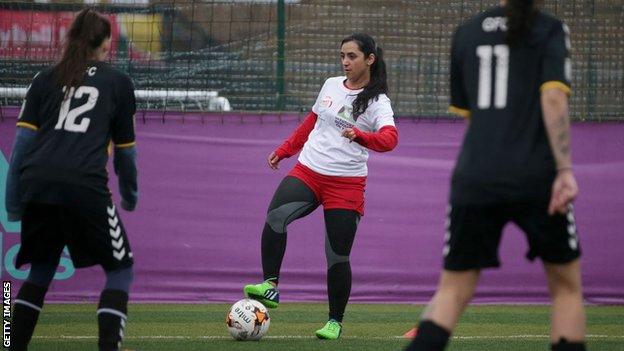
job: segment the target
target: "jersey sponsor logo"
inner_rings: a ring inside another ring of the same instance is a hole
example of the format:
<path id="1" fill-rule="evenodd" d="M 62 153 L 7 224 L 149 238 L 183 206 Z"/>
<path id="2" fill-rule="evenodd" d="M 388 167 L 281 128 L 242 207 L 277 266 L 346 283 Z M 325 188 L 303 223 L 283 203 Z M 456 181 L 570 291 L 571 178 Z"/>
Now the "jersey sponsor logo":
<path id="1" fill-rule="evenodd" d="M 320 106 L 324 108 L 328 108 L 332 106 L 333 102 L 331 96 L 326 96 L 321 100 L 320 105 Z"/>
<path id="2" fill-rule="evenodd" d="M 492 32 L 500 30 L 503 31 L 507 31 L 508 27 L 507 26 L 507 18 L 505 17 L 487 17 L 482 23 L 482 29 L 486 32 Z"/>
<path id="3" fill-rule="evenodd" d="M 347 105 L 343 105 L 343 107 L 339 110 L 337 115 L 335 119 L 334 119 L 336 127 L 341 130 L 348 128 L 352 128 L 356 122 L 352 116 L 352 110 L 353 110 L 352 106 Z"/>
<path id="4" fill-rule="evenodd" d="M 24 280 L 28 277 L 29 268 L 16 269 L 15 264 L 15 259 L 20 248 L 19 237 L 21 226 L 19 222 L 8 222 L 5 204 L 5 197 L 6 183 L 9 165 L 2 151 L 0 151 L 0 271 L 5 272 L 15 279 Z M 67 248 L 64 248 L 59 264 L 59 271 L 55 274 L 54 279 L 59 280 L 64 280 L 69 278 L 74 275 L 75 269 L 69 255 Z M 3 249 L 7 247 L 6 251 Z"/>

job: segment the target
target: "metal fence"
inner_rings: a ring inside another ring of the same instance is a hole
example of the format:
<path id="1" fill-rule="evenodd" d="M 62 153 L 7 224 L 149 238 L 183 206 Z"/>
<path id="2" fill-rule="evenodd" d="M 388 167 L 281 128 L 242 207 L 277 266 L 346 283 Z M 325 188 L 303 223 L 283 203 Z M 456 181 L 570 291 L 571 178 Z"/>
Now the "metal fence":
<path id="1" fill-rule="evenodd" d="M 96 6 L 110 17 L 114 25 L 111 62 L 132 75 L 138 90 L 211 90 L 227 98 L 233 110 L 272 111 L 276 110 L 295 111 L 309 110 L 323 82 L 327 77 L 341 74 L 338 52 L 341 39 L 352 32 L 363 31 L 372 35 L 385 50 L 391 99 L 397 115 L 447 117 L 448 95 L 449 50 L 451 34 L 456 26 L 480 11 L 497 4 L 499 0 L 288 0 L 176 1 L 114 0 Z M 565 20 L 571 31 L 574 71 L 572 109 L 573 118 L 580 120 L 598 120 L 623 119 L 624 83 L 624 0 L 544 0 L 545 9 Z M 75 13 L 86 5 L 72 1 L 46 3 L 2 1 L 0 7 L 0 74 L 2 87 L 25 87 L 37 70 L 57 60 L 62 37 Z M 1 104 L 20 104 L 17 100 L 4 97 Z"/>

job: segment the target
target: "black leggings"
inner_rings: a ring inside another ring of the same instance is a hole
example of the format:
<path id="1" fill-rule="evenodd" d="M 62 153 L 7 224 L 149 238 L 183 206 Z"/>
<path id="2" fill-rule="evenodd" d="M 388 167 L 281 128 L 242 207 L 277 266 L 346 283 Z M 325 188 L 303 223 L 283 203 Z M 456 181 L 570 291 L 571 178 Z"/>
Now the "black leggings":
<path id="1" fill-rule="evenodd" d="M 320 204 L 313 192 L 305 183 L 295 177 L 287 176 L 282 180 L 275 193 L 269 207 L 263 232 L 261 248 L 264 279 L 278 280 L 280 270 L 286 247 L 287 225 L 296 219 L 304 217 L 313 212 Z M 341 209 L 324 210 L 325 225 L 326 229 L 325 250 L 327 261 L 327 284 L 329 304 L 329 318 L 341 322 L 350 293 L 352 276 L 349 257 L 360 217 L 359 213 L 353 210 Z"/>

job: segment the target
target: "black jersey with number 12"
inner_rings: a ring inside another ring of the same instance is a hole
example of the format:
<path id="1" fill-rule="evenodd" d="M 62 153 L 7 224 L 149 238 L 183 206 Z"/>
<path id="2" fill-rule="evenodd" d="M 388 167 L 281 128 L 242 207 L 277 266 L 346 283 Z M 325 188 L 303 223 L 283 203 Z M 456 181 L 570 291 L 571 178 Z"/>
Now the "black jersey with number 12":
<path id="1" fill-rule="evenodd" d="M 134 127 L 135 99 L 133 83 L 128 76 L 103 62 L 90 64 L 86 69 L 82 83 L 66 92 L 66 88 L 57 84 L 52 67 L 44 70 L 36 75 L 28 91 L 18 122 L 18 126 L 37 130 L 37 135 L 33 147 L 26 155 L 21 171 L 20 186 L 22 194 L 22 201 L 58 204 L 77 205 L 99 204 L 110 199 L 110 192 L 107 185 L 108 177 L 106 166 L 111 142 L 118 147 L 133 146 L 135 141 Z"/>

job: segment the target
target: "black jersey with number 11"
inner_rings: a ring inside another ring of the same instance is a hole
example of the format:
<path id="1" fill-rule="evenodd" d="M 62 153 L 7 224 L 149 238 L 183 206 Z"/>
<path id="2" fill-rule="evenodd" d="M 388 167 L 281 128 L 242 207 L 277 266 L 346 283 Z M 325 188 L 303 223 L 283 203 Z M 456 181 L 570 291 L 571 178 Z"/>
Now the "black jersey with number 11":
<path id="1" fill-rule="evenodd" d="M 57 204 L 82 205 L 89 204 L 99 204 L 110 199 L 106 166 L 108 158 L 108 147 L 111 142 L 118 147 L 128 147 L 135 144 L 134 127 L 135 100 L 133 84 L 127 75 L 102 62 L 98 62 L 87 66 L 81 86 L 70 88 L 69 92 L 57 83 L 52 68 L 47 69 L 36 75 L 28 91 L 18 122 L 18 126 L 35 130 L 37 134 L 33 147 L 26 155 L 22 165 L 20 181 L 23 201 Z"/>
<path id="2" fill-rule="evenodd" d="M 555 175 L 555 164 L 542 118 L 540 92 L 545 88 L 559 88 L 570 94 L 571 65 L 568 53 L 570 45 L 567 27 L 559 20 L 542 12 L 536 14 L 530 33 L 512 48 L 506 42 L 507 20 L 503 7 L 496 7 L 475 17 L 459 27 L 453 38 L 451 58 L 451 106 L 449 110 L 470 119 L 468 127 L 452 178 L 451 203 L 460 204 L 531 200 L 547 198 Z"/>

